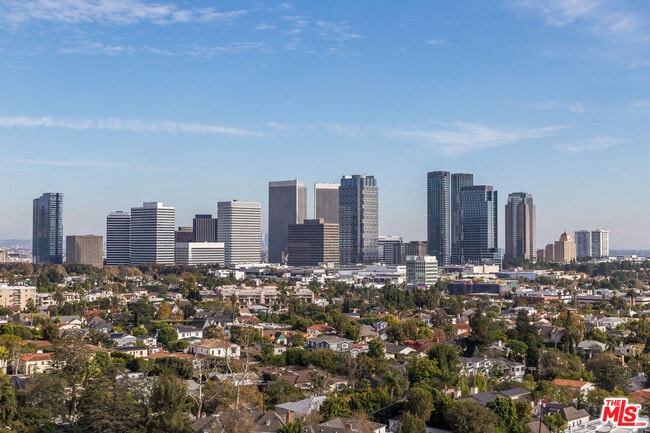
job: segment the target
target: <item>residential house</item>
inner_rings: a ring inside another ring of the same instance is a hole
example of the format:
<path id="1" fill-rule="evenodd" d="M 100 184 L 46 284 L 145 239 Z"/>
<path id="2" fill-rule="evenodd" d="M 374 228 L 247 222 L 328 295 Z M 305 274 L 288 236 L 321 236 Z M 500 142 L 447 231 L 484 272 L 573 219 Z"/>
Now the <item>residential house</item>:
<path id="1" fill-rule="evenodd" d="M 597 388 L 595 386 L 593 383 L 586 381 L 579 380 L 561 379 L 557 378 L 552 381 L 553 385 L 560 387 L 568 388 L 574 391 L 579 392 L 584 395 L 593 390 Z"/>
<path id="2" fill-rule="evenodd" d="M 386 425 L 356 418 L 340 418 L 333 418 L 326 422 L 319 424 L 316 426 L 308 427 L 308 432 L 321 433 L 337 433 L 362 432 L 371 431 L 374 433 L 387 433 L 387 427 Z"/>
<path id="3" fill-rule="evenodd" d="M 16 369 L 18 374 L 31 375 L 44 372 L 50 368 L 53 362 L 53 355 L 50 353 L 38 353 L 36 354 L 29 354 L 21 355 L 18 359 L 17 367 Z"/>
<path id="4" fill-rule="evenodd" d="M 316 324 L 309 326 L 306 330 L 308 334 L 312 336 L 317 337 L 321 335 L 335 335 L 337 330 L 333 327 L 326 324 Z"/>
<path id="5" fill-rule="evenodd" d="M 240 346 L 234 343 L 228 341 L 217 339 L 203 339 L 205 340 L 191 342 L 188 348 L 188 353 L 221 358 L 234 358 L 239 359 L 241 355 Z"/>
<path id="6" fill-rule="evenodd" d="M 130 355 L 136 358 L 144 358 L 148 357 L 148 348 L 144 346 L 124 346 L 122 347 L 116 347 L 112 349 L 112 351 L 125 354 Z"/>
<path id="7" fill-rule="evenodd" d="M 560 410 L 560 413 L 567 422 L 568 429 L 572 429 L 579 426 L 587 424 L 589 422 L 590 416 L 588 412 L 584 409 L 577 409 L 571 406 L 567 406 Z"/>
<path id="8" fill-rule="evenodd" d="M 307 344 L 307 348 L 310 349 L 323 348 L 335 351 L 343 352 L 352 349 L 353 341 L 343 338 L 331 335 L 328 336 L 325 336 L 312 338 L 308 340 Z"/>
<path id="9" fill-rule="evenodd" d="M 127 346 L 131 346 L 136 344 L 137 338 L 131 335 L 123 333 L 109 333 L 109 338 L 115 342 L 116 346 L 121 347 Z"/>
<path id="10" fill-rule="evenodd" d="M 181 325 L 176 324 L 171 326 L 177 331 L 178 335 L 178 340 L 189 339 L 194 338 L 203 339 L 203 329 L 193 326 Z"/>

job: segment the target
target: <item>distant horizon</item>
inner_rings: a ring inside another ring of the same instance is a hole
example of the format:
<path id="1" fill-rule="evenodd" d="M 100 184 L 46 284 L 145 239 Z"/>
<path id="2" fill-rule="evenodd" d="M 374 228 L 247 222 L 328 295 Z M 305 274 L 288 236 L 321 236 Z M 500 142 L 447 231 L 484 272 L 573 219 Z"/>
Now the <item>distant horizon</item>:
<path id="1" fill-rule="evenodd" d="M 5 193 L 0 201 L 0 238 L 31 238 L 32 200 L 47 191 L 64 193 L 64 230 L 66 234 L 104 234 L 106 214 L 156 200 L 176 208 L 177 226 L 191 225 L 193 214 L 216 213 L 217 201 L 235 199 L 262 203 L 263 231 L 267 229 L 269 180 L 299 179 L 309 186 L 308 213 L 313 216 L 313 183 L 338 183 L 342 175 L 373 174 L 379 186 L 379 233 L 416 241 L 426 239 L 426 175 L 428 171 L 473 172 L 475 185 L 492 185 L 499 193 L 499 248 L 504 248 L 504 206 L 510 192 L 530 192 L 537 208 L 537 248 L 557 240 L 563 231 L 609 229 L 611 249 L 650 247 L 650 200 L 645 200 L 650 168 L 650 3 L 638 2 L 498 0 L 494 2 L 369 1 L 295 2 L 257 0 L 217 5 L 211 1 L 146 0 L 56 1 L 21 0 L 0 3 L 0 99 L 8 102 L 0 108 L 0 177 Z"/>

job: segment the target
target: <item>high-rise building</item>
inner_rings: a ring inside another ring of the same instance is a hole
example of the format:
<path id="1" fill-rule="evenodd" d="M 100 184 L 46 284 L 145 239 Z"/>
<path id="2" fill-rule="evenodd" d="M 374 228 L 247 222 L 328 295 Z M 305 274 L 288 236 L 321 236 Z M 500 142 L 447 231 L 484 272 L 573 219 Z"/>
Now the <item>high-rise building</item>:
<path id="1" fill-rule="evenodd" d="M 460 253 L 460 259 L 462 263 L 471 263 L 476 264 L 493 263 L 499 260 L 498 241 L 498 208 L 497 191 L 493 191 L 493 186 L 485 185 L 462 187 L 460 194 L 460 228 L 461 232 Z"/>
<path id="2" fill-rule="evenodd" d="M 427 255 L 435 256 L 441 265 L 446 265 L 450 264 L 451 256 L 451 229 L 450 220 L 451 216 L 450 209 L 450 197 L 451 175 L 448 171 L 434 171 L 427 174 Z"/>
<path id="3" fill-rule="evenodd" d="M 91 265 L 99 268 L 103 267 L 103 255 L 104 251 L 103 246 L 103 236 L 89 235 L 68 235 L 66 238 L 66 264 L 76 264 Z"/>
<path id="4" fill-rule="evenodd" d="M 289 225 L 288 238 L 288 264 L 292 266 L 317 266 L 320 264 L 325 263 L 337 265 L 339 261 L 339 229 L 338 224 L 332 224 L 326 223 L 322 219 L 307 219 L 301 224 L 293 224 Z"/>
<path id="5" fill-rule="evenodd" d="M 224 243 L 224 257 L 225 265 L 228 266 L 239 263 L 259 263 L 261 259 L 261 204 L 257 202 L 243 202 L 235 200 L 231 201 L 218 202 L 217 207 L 218 230 L 217 241 Z"/>
<path id="6" fill-rule="evenodd" d="M 411 256 L 427 256 L 427 250 L 428 250 L 426 241 L 411 241 L 407 243 L 402 243 L 401 248 L 401 253 L 397 264 L 402 265 L 406 265 L 406 257 Z"/>
<path id="7" fill-rule="evenodd" d="M 591 232 L 591 248 L 592 252 L 591 257 L 599 259 L 600 258 L 604 258 L 609 256 L 609 231 L 597 229 Z"/>
<path id="8" fill-rule="evenodd" d="M 592 232 L 589 230 L 579 230 L 574 232 L 575 241 L 576 247 L 576 254 L 577 258 L 587 258 L 592 257 Z"/>
<path id="9" fill-rule="evenodd" d="M 381 262 L 387 265 L 395 265 L 399 264 L 401 251 L 401 247 L 403 242 L 402 237 L 398 236 L 379 236 L 378 241 L 379 254 L 379 258 Z"/>
<path id="10" fill-rule="evenodd" d="M 347 265 L 359 263 L 371 264 L 379 261 L 378 250 L 378 187 L 374 176 L 358 175 L 342 176 L 339 192 L 339 223 L 340 245 L 340 265 Z"/>
<path id="11" fill-rule="evenodd" d="M 435 256 L 414 256 L 410 255 L 406 257 L 406 278 L 408 287 L 413 288 L 421 287 L 426 288 L 436 283 L 438 279 L 438 263 Z"/>
<path id="12" fill-rule="evenodd" d="M 131 234 L 131 218 L 129 212 L 119 211 L 110 213 L 107 217 L 106 240 L 106 265 L 111 266 L 126 265 L 130 264 Z"/>
<path id="13" fill-rule="evenodd" d="M 193 224 L 194 242 L 216 242 L 217 236 L 217 228 L 218 220 L 210 214 L 196 214 L 193 220 Z"/>
<path id="14" fill-rule="evenodd" d="M 339 224 L 339 184 L 333 183 L 316 183 L 314 186 L 314 215 L 315 219 L 323 219 L 325 223 Z"/>
<path id="15" fill-rule="evenodd" d="M 460 195 L 463 188 L 473 185 L 473 174 L 465 173 L 453 173 L 451 176 L 450 201 L 450 227 L 451 263 L 454 264 L 464 264 L 461 258 L 460 250 L 462 239 L 462 233 L 460 227 L 461 210 L 460 207 Z"/>
<path id="16" fill-rule="evenodd" d="M 33 230 L 32 245 L 33 262 L 38 264 L 47 263 L 63 264 L 63 193 L 44 193 L 42 196 L 33 200 Z"/>
<path id="17" fill-rule="evenodd" d="M 175 207 L 164 207 L 162 202 L 144 202 L 142 207 L 131 208 L 131 264 L 156 264 L 173 265 L 175 250 Z"/>
<path id="18" fill-rule="evenodd" d="M 536 209 L 534 204 L 532 195 L 524 192 L 516 192 L 508 195 L 508 201 L 505 207 L 505 256 L 511 258 L 516 258 L 534 261 L 536 257 Z"/>
<path id="19" fill-rule="evenodd" d="M 570 235 L 566 231 L 561 235 L 559 240 L 554 242 L 553 255 L 553 261 L 563 263 L 569 263 L 576 260 L 576 245 L 573 241 Z"/>
<path id="20" fill-rule="evenodd" d="M 288 253 L 288 228 L 290 224 L 301 224 L 306 217 L 307 197 L 307 190 L 305 184 L 297 180 L 289 180 L 287 181 L 275 181 L 269 182 L 269 210 L 268 231 L 269 235 L 268 260 L 271 263 L 285 263 L 285 257 Z"/>
<path id="21" fill-rule="evenodd" d="M 179 226 L 175 233 L 175 243 L 183 243 L 192 242 L 194 238 L 193 227 L 185 226 Z"/>

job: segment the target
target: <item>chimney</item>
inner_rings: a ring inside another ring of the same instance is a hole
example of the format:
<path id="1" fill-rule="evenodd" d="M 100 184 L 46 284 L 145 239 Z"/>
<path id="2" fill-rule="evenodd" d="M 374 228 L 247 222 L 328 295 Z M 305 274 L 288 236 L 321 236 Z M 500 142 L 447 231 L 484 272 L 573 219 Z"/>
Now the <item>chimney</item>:
<path id="1" fill-rule="evenodd" d="M 285 424 L 287 424 L 291 422 L 291 415 L 292 411 L 288 410 L 285 413 Z"/>

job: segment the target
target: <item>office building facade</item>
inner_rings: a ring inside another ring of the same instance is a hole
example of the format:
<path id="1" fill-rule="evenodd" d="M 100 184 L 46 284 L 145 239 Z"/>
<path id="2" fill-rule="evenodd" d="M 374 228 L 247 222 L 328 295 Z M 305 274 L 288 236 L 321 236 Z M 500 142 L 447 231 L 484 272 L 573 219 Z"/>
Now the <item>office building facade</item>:
<path id="1" fill-rule="evenodd" d="M 224 243 L 224 257 L 225 265 L 228 266 L 239 263 L 259 263 L 261 259 L 261 204 L 257 202 L 243 202 L 235 200 L 231 201 L 218 202 L 217 207 L 218 230 L 217 241 Z"/>
<path id="2" fill-rule="evenodd" d="M 318 219 L 307 219 L 301 224 L 293 224 L 289 225 L 288 238 L 288 264 L 291 266 L 318 266 L 321 264 L 330 264 L 336 266 L 339 262 L 339 229 L 338 224 L 333 224 L 325 223 L 323 218 Z"/>
<path id="3" fill-rule="evenodd" d="M 451 257 L 450 262 L 453 264 L 463 264 L 460 253 L 462 238 L 462 232 L 460 228 L 461 209 L 460 206 L 460 195 L 463 188 L 473 186 L 474 182 L 473 178 L 473 174 L 465 173 L 453 173 L 451 176 L 450 199 L 450 233 Z"/>
<path id="4" fill-rule="evenodd" d="M 33 262 L 38 264 L 49 263 L 63 264 L 63 193 L 44 193 L 42 196 L 33 200 L 33 227 L 32 246 Z"/>
<path id="5" fill-rule="evenodd" d="M 315 219 L 323 219 L 325 224 L 339 224 L 339 184 L 333 183 L 316 183 L 314 186 L 314 215 Z"/>
<path id="6" fill-rule="evenodd" d="M 76 264 L 91 265 L 99 268 L 103 268 L 103 260 L 104 252 L 103 243 L 104 239 L 103 236 L 89 235 L 70 235 L 66 237 L 66 264 Z"/>
<path id="7" fill-rule="evenodd" d="M 268 243 L 268 261 L 271 263 L 286 263 L 285 257 L 288 253 L 288 228 L 290 224 L 300 224 L 306 219 L 307 197 L 307 189 L 304 183 L 297 180 L 291 180 L 287 181 L 275 181 L 269 182 L 269 209 L 268 232 L 269 236 Z"/>
<path id="8" fill-rule="evenodd" d="M 347 265 L 361 263 L 370 264 L 379 261 L 378 248 L 378 187 L 374 176 L 358 175 L 342 176 L 339 191 L 339 208 L 340 264 Z"/>
<path id="9" fill-rule="evenodd" d="M 193 235 L 194 233 L 193 242 L 216 242 L 218 226 L 218 220 L 210 214 L 196 214 L 193 220 Z"/>
<path id="10" fill-rule="evenodd" d="M 505 207 L 505 257 L 534 261 L 536 257 L 536 209 L 534 204 L 532 195 L 524 192 L 516 192 L 508 195 L 508 201 Z"/>
<path id="11" fill-rule="evenodd" d="M 129 213 L 124 211 L 111 212 L 107 217 L 106 234 L 106 265 L 110 266 L 127 265 L 131 263 L 130 254 L 131 244 L 131 218 Z"/>
<path id="12" fill-rule="evenodd" d="M 154 264 L 173 265 L 175 250 L 175 207 L 164 207 L 162 202 L 144 202 L 142 207 L 131 208 L 131 228 L 130 232 L 131 238 L 130 242 L 131 264 L 137 265 L 142 264 Z"/>
<path id="13" fill-rule="evenodd" d="M 446 171 L 427 172 L 427 255 L 436 257 L 441 265 L 446 265 L 450 264 L 451 258 L 451 216 L 450 210 L 451 200 L 451 174 Z"/>
<path id="14" fill-rule="evenodd" d="M 378 241 L 379 255 L 379 259 L 381 263 L 388 265 L 395 265 L 399 264 L 401 252 L 401 247 L 403 242 L 402 237 L 398 236 L 379 236 Z"/>
<path id="15" fill-rule="evenodd" d="M 576 260 L 576 245 L 571 236 L 566 232 L 565 232 L 560 236 L 559 240 L 554 242 L 553 247 L 553 260 L 551 261 L 562 263 L 569 263 Z"/>
<path id="16" fill-rule="evenodd" d="M 576 247 L 576 252 L 577 258 L 588 258 L 592 257 L 592 232 L 589 230 L 579 230 L 574 232 L 575 241 Z"/>
<path id="17" fill-rule="evenodd" d="M 484 264 L 493 263 L 499 259 L 498 242 L 498 195 L 491 185 L 476 185 L 462 188 L 460 192 L 460 227 L 461 233 L 459 257 L 459 263 Z"/>
<path id="18" fill-rule="evenodd" d="M 597 259 L 609 257 L 609 231 L 598 229 L 591 232 L 591 237 L 592 257 Z"/>
<path id="19" fill-rule="evenodd" d="M 427 288 L 434 284 L 438 281 L 438 263 L 435 256 L 414 256 L 410 255 L 406 257 L 406 278 L 408 287 L 413 288 Z"/>
<path id="20" fill-rule="evenodd" d="M 177 242 L 175 245 L 175 259 L 177 265 L 215 265 L 224 266 L 225 262 L 225 247 L 223 242 Z"/>
<path id="21" fill-rule="evenodd" d="M 179 226 L 175 233 L 175 243 L 183 243 L 192 242 L 194 238 L 193 227 L 185 226 L 187 227 Z"/>

